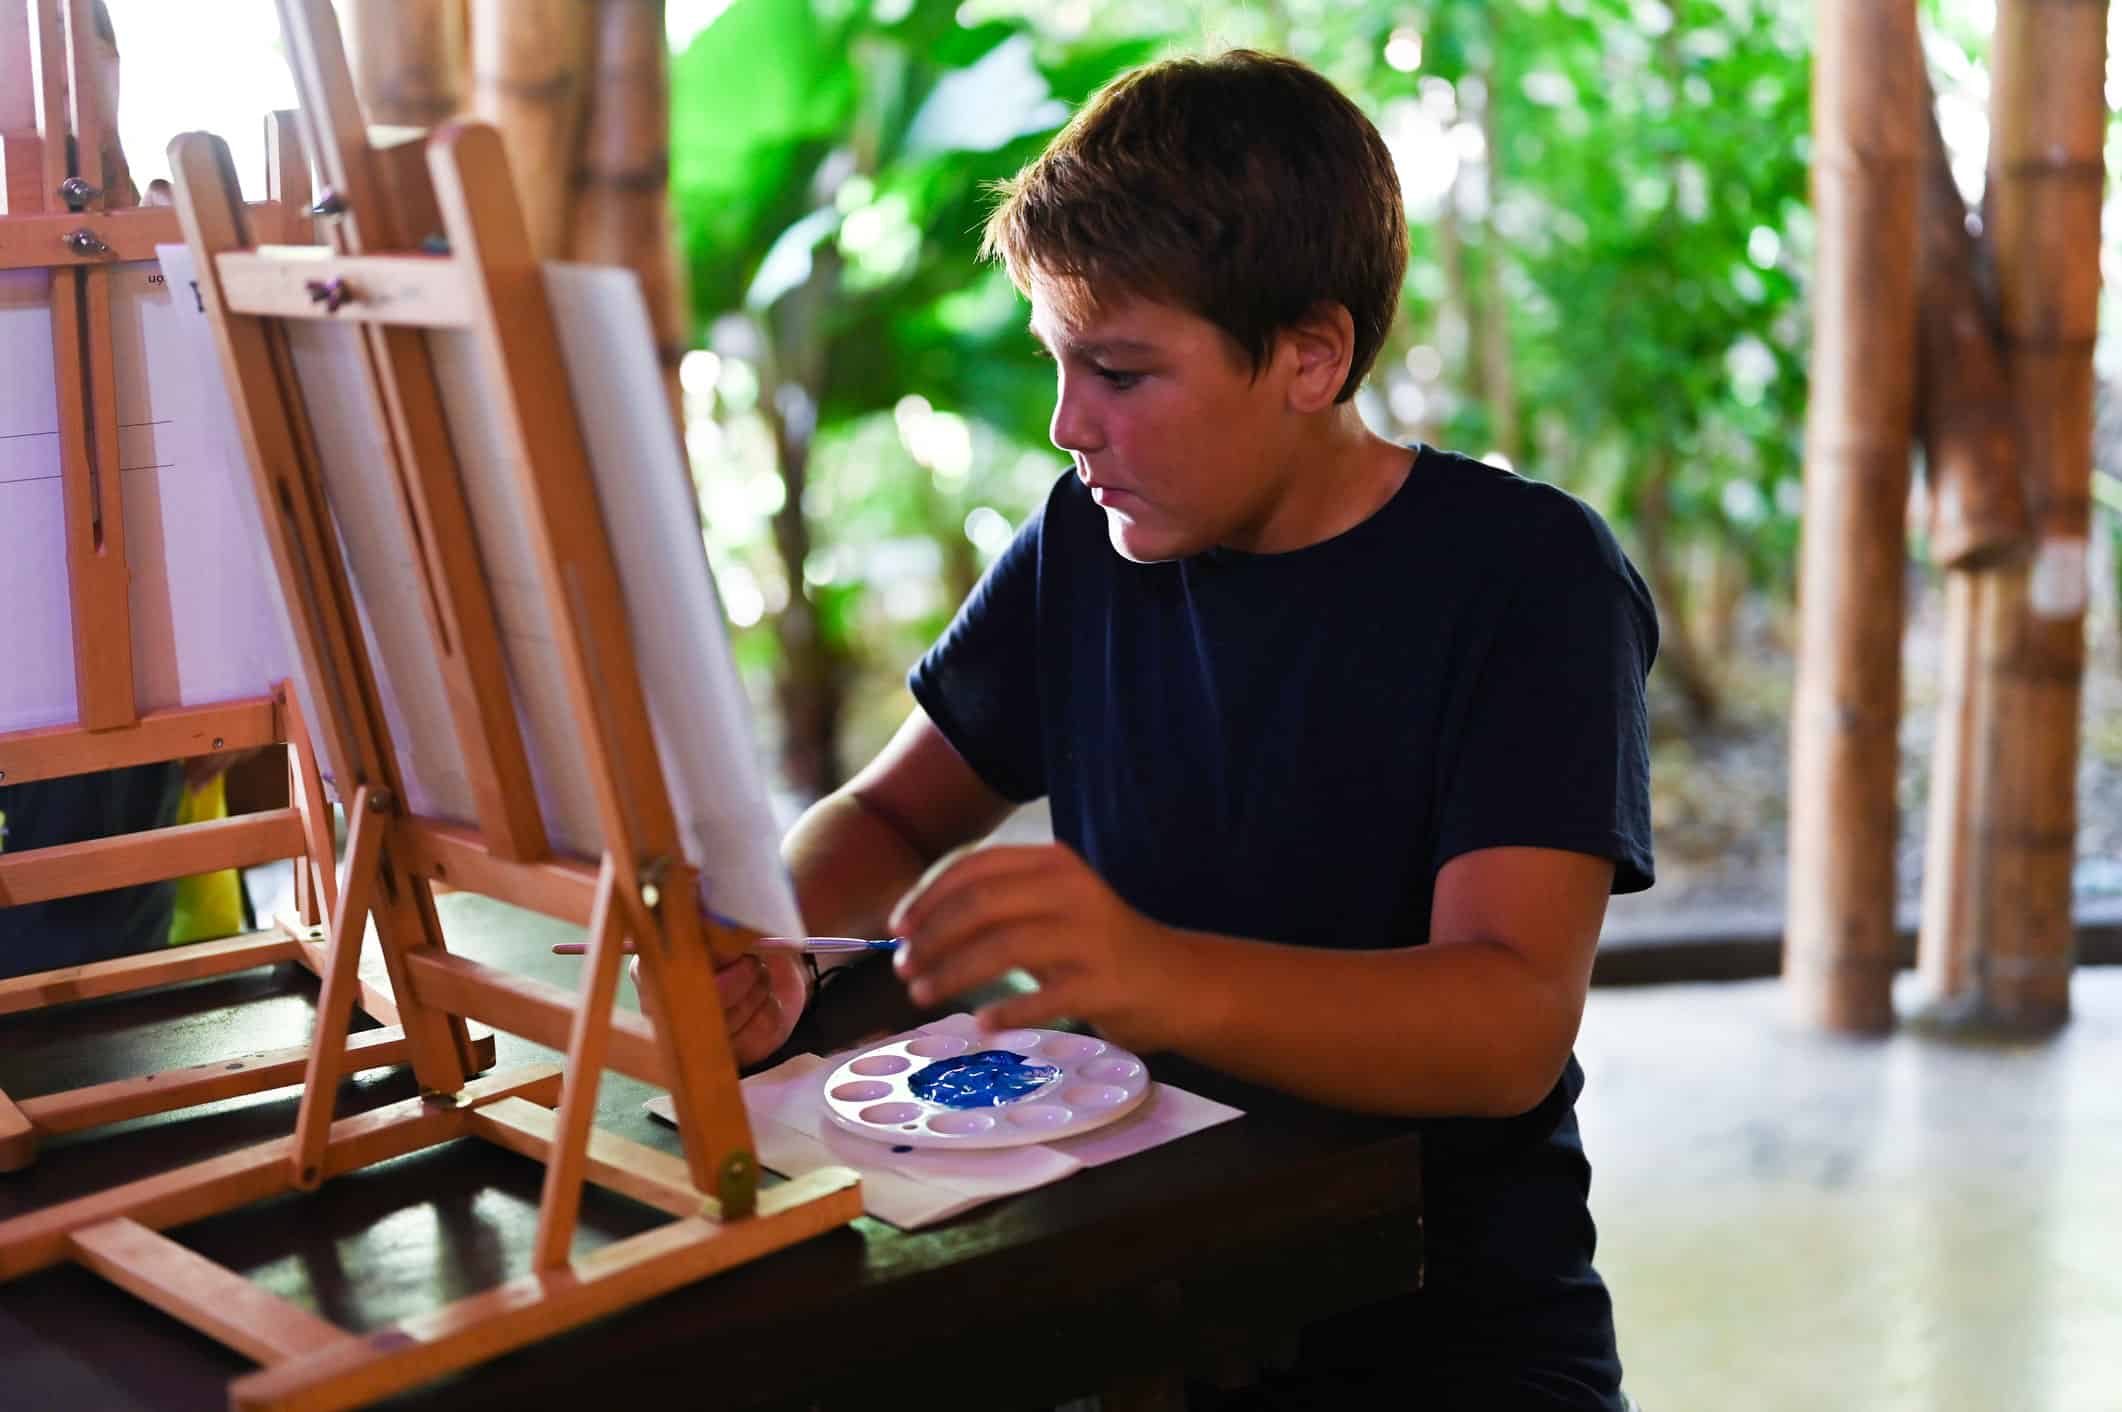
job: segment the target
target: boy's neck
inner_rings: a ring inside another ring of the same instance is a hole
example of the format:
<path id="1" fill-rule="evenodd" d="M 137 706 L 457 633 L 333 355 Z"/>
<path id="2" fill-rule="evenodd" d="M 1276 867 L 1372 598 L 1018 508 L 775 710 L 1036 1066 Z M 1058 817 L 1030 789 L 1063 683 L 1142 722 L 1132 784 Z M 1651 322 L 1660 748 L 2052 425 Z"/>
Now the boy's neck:
<path id="1" fill-rule="evenodd" d="M 1307 547 L 1341 535 L 1375 515 L 1403 487 L 1417 454 L 1370 431 L 1352 403 L 1338 404 L 1321 415 L 1316 428 L 1303 431 L 1294 439 L 1282 479 L 1284 493 L 1262 527 L 1254 553 L 1283 553 Z"/>

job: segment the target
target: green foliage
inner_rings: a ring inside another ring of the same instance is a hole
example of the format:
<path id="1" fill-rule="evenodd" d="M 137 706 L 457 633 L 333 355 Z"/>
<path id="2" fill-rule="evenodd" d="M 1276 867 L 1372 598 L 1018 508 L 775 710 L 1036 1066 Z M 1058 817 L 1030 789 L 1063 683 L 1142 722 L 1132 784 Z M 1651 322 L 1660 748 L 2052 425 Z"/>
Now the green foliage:
<path id="1" fill-rule="evenodd" d="M 766 533 L 770 496 L 744 490 L 780 473 L 788 426 L 810 428 L 804 510 L 816 541 L 803 573 L 827 634 L 896 668 L 924 640 L 1061 465 L 1044 444 L 1053 386 L 1023 329 L 1024 306 L 1000 272 L 975 261 L 990 185 L 1033 157 L 1075 104 L 1123 68 L 1163 53 L 1257 43 L 1312 62 L 1365 106 L 1395 147 L 1408 193 L 1413 251 L 1402 318 L 1364 398 L 1379 430 L 1479 451 L 1512 446 L 1526 470 L 1586 494 L 1628 535 L 1646 513 L 1659 516 L 1660 554 L 1705 550 L 1740 562 L 1757 585 L 1789 580 L 1802 428 L 1808 64 L 1796 0 L 1433 0 L 1420 4 L 1303 0 L 1067 0 L 735 0 L 674 62 L 672 175 L 701 326 L 725 358 L 699 467 L 720 571 L 750 576 L 767 613 L 791 590 Z M 779 447 L 755 422 L 793 411 Z M 745 660 L 765 664 L 772 648 L 751 642 Z"/>

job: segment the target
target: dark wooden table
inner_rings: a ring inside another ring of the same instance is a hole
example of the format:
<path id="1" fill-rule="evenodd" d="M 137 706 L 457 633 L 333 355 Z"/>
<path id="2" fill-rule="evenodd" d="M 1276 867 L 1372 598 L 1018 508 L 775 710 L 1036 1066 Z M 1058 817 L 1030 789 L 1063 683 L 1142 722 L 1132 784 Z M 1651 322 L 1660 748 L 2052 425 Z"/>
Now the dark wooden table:
<path id="1" fill-rule="evenodd" d="M 1412 1126 L 1321 1110 L 1165 1055 L 1151 1057 L 1155 1077 L 1244 1108 L 1247 1116 L 913 1233 L 871 1218 L 407 1395 L 388 1405 L 409 1408 L 599 1407 L 601 1401 L 667 1396 L 670 1408 L 964 1408 L 987 1412 L 1038 1406 L 1264 1345 L 1300 1323 L 1412 1286 L 1420 1255 L 1419 1140 Z M 182 1228 L 185 1244 L 350 1330 L 375 1328 L 501 1282 L 528 1267 L 542 1167 L 487 1144 L 467 1140 L 336 1180 L 314 1195 L 277 1199 Z M 225 1384 L 250 1363 L 71 1265 L 0 1286 L 0 1408 L 200 1409 L 225 1407 Z M 0 1086 L 27 1095 L 304 1040 L 314 985 L 289 966 L 196 983 L 176 991 L 0 1018 Z M 291 1131 L 296 1107 L 291 1089 L 52 1141 L 28 1171 L 0 1176 L 0 1215 L 11 1215 Z M 569 983 L 579 963 L 546 950 L 572 929 L 462 894 L 441 899 L 456 950 Z M 790 1047 L 823 1053 L 918 1021 L 886 967 L 870 965 L 832 985 Z M 599 1125 L 670 1152 L 677 1134 L 639 1110 L 650 1088 L 608 1074 L 600 1090 Z M 578 1251 L 653 1226 L 662 1215 L 589 1187 Z M 344 1084 L 341 1115 L 412 1096 L 409 1074 L 391 1070 Z M 550 1058 L 550 1052 L 505 1034 L 497 1042 L 502 1066 Z"/>

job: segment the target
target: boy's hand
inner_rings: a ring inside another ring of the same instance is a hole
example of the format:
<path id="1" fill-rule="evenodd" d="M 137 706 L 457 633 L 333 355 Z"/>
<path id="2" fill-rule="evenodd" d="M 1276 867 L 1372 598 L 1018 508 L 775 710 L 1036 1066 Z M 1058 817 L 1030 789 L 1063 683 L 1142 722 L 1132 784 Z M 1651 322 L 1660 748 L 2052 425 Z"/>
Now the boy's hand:
<path id="1" fill-rule="evenodd" d="M 965 855 L 924 882 L 901 902 L 891 921 L 893 934 L 906 939 L 893 960 L 915 1003 L 926 1006 L 1019 969 L 1036 978 L 1040 990 L 984 1006 L 978 1017 L 987 1028 L 1031 1026 L 1067 1017 L 1088 1021 L 1110 1038 L 1142 1053 L 1170 1048 L 1187 1023 L 1183 1008 L 1198 991 L 1186 983 L 1183 970 L 1191 955 L 1183 933 L 1153 921 L 1128 905 L 1073 851 L 1061 844 L 991 847 Z"/>
<path id="2" fill-rule="evenodd" d="M 716 970 L 717 987 L 734 1058 L 740 1070 L 760 1063 L 783 1046 L 804 1011 L 809 983 L 801 957 L 788 952 L 754 952 Z M 640 960 L 635 956 L 629 962 L 629 976 L 640 986 Z M 644 1009 L 651 1008 L 646 990 L 642 990 Z"/>

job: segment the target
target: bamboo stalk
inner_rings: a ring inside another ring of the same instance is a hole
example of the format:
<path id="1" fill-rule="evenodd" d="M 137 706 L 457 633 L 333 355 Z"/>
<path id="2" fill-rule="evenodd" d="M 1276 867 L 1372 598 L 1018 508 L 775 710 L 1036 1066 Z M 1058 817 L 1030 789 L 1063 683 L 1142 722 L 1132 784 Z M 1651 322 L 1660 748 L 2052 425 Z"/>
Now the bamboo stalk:
<path id="1" fill-rule="evenodd" d="M 1920 205 L 1917 427 L 1924 446 L 1930 494 L 1928 535 L 1932 560 L 1946 570 L 1973 566 L 2024 553 L 2031 527 L 2018 458 L 2015 404 L 1993 311 L 1984 297 L 1980 252 L 1967 226 L 1967 208 L 1953 177 L 1926 87 Z"/>
<path id="2" fill-rule="evenodd" d="M 1799 647 L 1793 717 L 1785 981 L 1804 1020 L 1837 1030 L 1879 1032 L 1892 1027 L 1895 796 L 1906 507 L 1914 404 L 1916 205 L 1921 100 L 1915 7 L 1911 0 L 1883 4 L 1822 6 L 1817 12 L 1813 186 L 1820 230 L 1799 600 Z"/>
<path id="3" fill-rule="evenodd" d="M 466 21 L 462 0 L 339 0 L 348 36 L 349 59 L 367 122 L 376 124 L 433 127 L 457 115 L 464 107 L 467 62 Z"/>
<path id="4" fill-rule="evenodd" d="M 682 427 L 682 398 L 677 379 L 678 363 L 692 342 L 688 285 L 673 239 L 669 208 L 669 100 L 668 45 L 662 0 L 593 0 L 595 63 L 580 163 L 575 172 L 576 196 L 570 238 L 571 257 L 585 262 L 626 266 L 639 274 L 656 331 L 658 351 L 673 412 Z"/>
<path id="5" fill-rule="evenodd" d="M 471 102 L 473 111 L 500 131 L 536 255 L 557 259 L 567 252 L 574 177 L 592 58 L 590 0 L 471 0 Z"/>
<path id="6" fill-rule="evenodd" d="M 2084 655 L 2085 563 L 2090 523 L 2093 351 L 2099 288 L 2100 209 L 2103 191 L 2105 5 L 2048 0 L 2005 0 L 1997 9 L 1988 194 L 2006 358 L 2022 407 L 2020 452 L 2036 534 L 2033 563 L 1997 595 L 1998 780 L 1984 831 L 1995 870 L 1993 905 L 1976 973 L 1982 1010 L 2018 1029 L 2044 1030 L 2067 1021 L 2074 946 L 2070 894 L 2076 830 L 2075 772 Z"/>
<path id="7" fill-rule="evenodd" d="M 1926 112 L 1921 200 L 1918 431 L 1926 450 L 1932 559 L 1945 570 L 1945 658 L 1932 763 L 1918 957 L 1933 1023 L 1963 1018 L 1994 905 L 1994 872 L 1982 835 L 1995 786 L 1999 738 L 1994 604 L 2000 573 L 2022 578 L 2030 525 L 2018 460 L 2016 409 L 1993 311 L 1985 297 L 1980 257 L 1932 110 Z"/>

